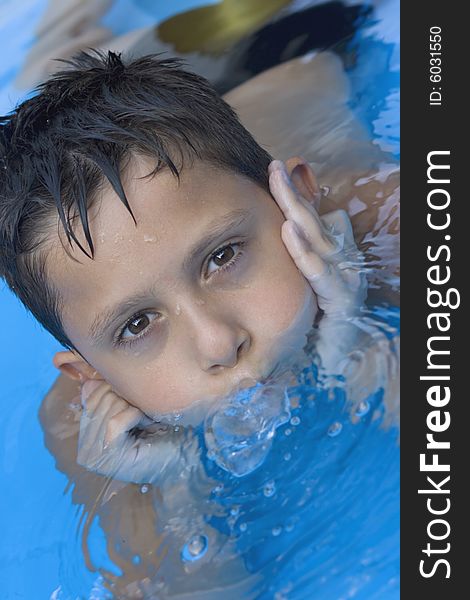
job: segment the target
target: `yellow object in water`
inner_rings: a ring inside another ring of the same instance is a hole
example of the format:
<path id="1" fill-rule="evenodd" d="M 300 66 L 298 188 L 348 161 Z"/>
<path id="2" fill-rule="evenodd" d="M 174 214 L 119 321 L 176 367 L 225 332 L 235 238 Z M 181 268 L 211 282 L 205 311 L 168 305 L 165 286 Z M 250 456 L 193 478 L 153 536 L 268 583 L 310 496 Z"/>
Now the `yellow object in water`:
<path id="1" fill-rule="evenodd" d="M 219 54 L 239 40 L 261 27 L 272 16 L 282 8 L 290 4 L 292 0 L 222 0 L 219 4 L 197 8 L 174 16 L 166 20 L 157 27 L 158 36 L 160 40 L 173 45 L 176 51 L 180 53 L 197 52 L 215 54 Z"/>

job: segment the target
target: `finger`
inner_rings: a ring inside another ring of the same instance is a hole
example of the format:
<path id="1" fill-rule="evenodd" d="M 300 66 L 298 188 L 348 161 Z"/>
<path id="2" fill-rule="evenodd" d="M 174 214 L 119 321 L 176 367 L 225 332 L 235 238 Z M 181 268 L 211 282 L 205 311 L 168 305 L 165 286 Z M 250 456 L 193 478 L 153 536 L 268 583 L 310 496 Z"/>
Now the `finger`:
<path id="1" fill-rule="evenodd" d="M 282 239 L 295 263 L 304 276 L 309 282 L 312 288 L 317 295 L 320 308 L 325 309 L 326 305 L 335 302 L 337 297 L 343 297 L 344 293 L 344 283 L 340 277 L 337 270 L 324 260 L 317 254 L 311 250 L 305 240 L 299 234 L 295 223 L 291 221 L 286 221 L 283 225 L 281 231 Z"/>
<path id="2" fill-rule="evenodd" d="M 100 425 L 96 428 L 93 434 L 85 436 L 84 440 L 78 447 L 77 462 L 88 469 L 96 470 L 103 474 L 112 474 L 129 452 L 134 443 L 128 434 L 129 430 L 141 421 L 142 414 L 137 408 L 129 406 L 118 412 L 113 412 L 118 405 L 116 404 L 111 407 L 111 417 L 98 420 Z M 111 468 L 112 463 L 116 466 Z"/>
<path id="3" fill-rule="evenodd" d="M 129 431 L 134 427 L 140 423 L 145 415 L 138 409 L 124 401 L 126 406 L 121 410 L 114 412 L 118 407 L 122 407 L 122 403 L 115 403 L 108 412 L 96 446 L 97 451 L 91 457 L 91 464 L 102 473 L 114 477 L 119 470 L 133 468 L 138 455 L 138 449 L 133 438 L 129 435 Z"/>
<path id="4" fill-rule="evenodd" d="M 105 431 L 105 426 L 107 415 L 111 410 L 113 415 L 118 410 L 122 410 L 123 407 L 122 402 L 126 406 L 128 405 L 110 389 L 95 391 L 96 396 L 89 399 L 95 402 L 94 408 L 91 411 L 89 403 L 85 405 L 85 409 L 82 414 L 80 424 L 79 447 L 82 457 L 85 457 L 101 452 Z"/>
<path id="5" fill-rule="evenodd" d="M 128 404 L 125 408 L 117 412 L 111 417 L 109 419 L 107 423 L 104 439 L 104 448 L 108 447 L 111 443 L 116 443 L 123 435 L 127 435 L 130 430 L 141 422 L 144 415 L 140 410 L 135 407 Z"/>
<path id="6" fill-rule="evenodd" d="M 101 452 L 103 448 L 114 440 L 118 433 L 115 429 L 119 423 L 119 421 L 114 425 L 111 426 L 111 435 L 108 437 L 109 424 L 114 422 L 115 416 L 127 410 L 130 406 L 128 402 L 111 390 L 104 395 L 100 403 L 92 416 L 92 422 L 90 425 L 90 432 L 88 438 L 88 442 L 91 446 L 95 446 L 97 451 Z M 137 409 L 135 409 L 141 416 L 143 414 Z"/>
<path id="7" fill-rule="evenodd" d="M 91 412 L 95 409 L 100 400 L 111 388 L 110 384 L 103 380 L 94 380 L 88 379 L 83 384 L 81 388 L 81 402 L 84 409 Z"/>
<path id="8" fill-rule="evenodd" d="M 335 247 L 333 243 L 328 239 L 321 220 L 316 211 L 311 205 L 306 205 L 291 183 L 286 171 L 284 168 L 277 168 L 272 170 L 269 176 L 270 189 L 277 203 L 287 220 L 292 220 L 301 228 L 309 242 L 311 243 L 313 251 L 320 255 L 330 253 Z"/>
<path id="9" fill-rule="evenodd" d="M 325 214 L 320 217 L 325 227 L 325 229 L 334 235 L 342 234 L 344 237 L 344 242 L 343 247 L 345 248 L 356 247 L 353 232 L 352 225 L 347 212 L 341 209 L 338 209 Z"/>

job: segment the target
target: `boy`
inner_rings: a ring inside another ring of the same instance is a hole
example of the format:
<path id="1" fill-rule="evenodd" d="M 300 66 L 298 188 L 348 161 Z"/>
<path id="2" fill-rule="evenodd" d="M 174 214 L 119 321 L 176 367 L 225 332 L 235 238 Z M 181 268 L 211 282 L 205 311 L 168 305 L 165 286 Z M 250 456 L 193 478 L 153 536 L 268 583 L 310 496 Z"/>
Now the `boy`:
<path id="1" fill-rule="evenodd" d="M 1 272 L 8 284 L 35 316 L 68 350 L 55 354 L 54 363 L 71 381 L 61 380 L 41 415 L 52 435 L 52 450 L 69 474 L 77 461 L 91 471 L 136 483 L 159 482 L 158 460 L 168 473 L 181 457 L 175 450 L 183 440 L 181 431 L 162 438 L 153 423 L 163 413 L 186 410 L 195 403 L 203 407 L 236 390 L 273 377 L 287 355 L 300 353 L 315 319 L 319 325 L 318 351 L 326 369 L 334 371 L 338 356 L 349 347 L 346 335 L 338 342 L 346 318 L 354 314 L 363 302 L 364 288 L 359 269 L 348 260 L 356 248 L 347 216 L 341 210 L 318 217 L 319 188 L 312 170 L 303 159 L 295 157 L 285 162 L 273 161 L 240 124 L 234 114 L 201 77 L 182 71 L 177 60 L 145 57 L 126 64 L 115 54 L 82 53 L 63 71 L 41 86 L 39 95 L 20 106 L 12 117 L 5 117 L 0 142 L 2 196 L 0 222 L 2 253 Z M 83 404 L 71 412 L 68 405 L 80 390 Z M 125 559 L 129 582 L 139 570 Z"/>

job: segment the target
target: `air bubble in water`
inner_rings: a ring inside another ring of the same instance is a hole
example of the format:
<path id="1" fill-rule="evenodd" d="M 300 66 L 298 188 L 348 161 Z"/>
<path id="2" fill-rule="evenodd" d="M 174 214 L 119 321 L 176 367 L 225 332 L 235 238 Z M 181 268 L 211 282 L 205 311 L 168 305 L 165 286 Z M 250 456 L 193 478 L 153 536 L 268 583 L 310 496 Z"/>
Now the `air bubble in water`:
<path id="1" fill-rule="evenodd" d="M 182 560 L 186 562 L 192 562 L 201 558 L 206 553 L 208 546 L 208 538 L 204 535 L 195 535 L 186 543 L 182 550 L 181 555 Z"/>
<path id="2" fill-rule="evenodd" d="M 285 525 L 285 531 L 287 532 L 291 532 L 294 528 L 294 523 L 293 519 L 288 519 L 287 523 Z"/>
<path id="3" fill-rule="evenodd" d="M 204 436 L 209 458 L 215 461 L 217 465 L 237 477 L 245 476 L 259 467 L 264 461 L 270 450 L 277 427 L 286 423 L 290 418 L 289 400 L 284 385 L 270 385 L 258 383 L 254 386 L 244 387 L 222 399 L 208 413 L 204 422 Z"/>
<path id="4" fill-rule="evenodd" d="M 370 408 L 370 406 L 367 400 L 364 400 L 359 403 L 355 412 L 356 416 L 361 417 L 365 415 L 369 412 Z"/>
<path id="5" fill-rule="evenodd" d="M 243 523 L 240 523 L 239 528 L 241 532 L 245 532 L 247 529 L 247 524 L 245 522 L 241 522 Z"/>
<path id="6" fill-rule="evenodd" d="M 290 460 L 292 455 L 291 454 L 290 452 L 286 452 L 284 455 L 284 460 L 288 461 Z"/>
<path id="7" fill-rule="evenodd" d="M 290 421 L 290 423 L 292 426 L 296 426 L 300 424 L 300 418 L 297 416 L 293 416 Z"/>
<path id="8" fill-rule="evenodd" d="M 284 432 L 286 436 L 287 436 L 291 435 L 292 431 L 290 428 L 286 428 L 285 432 Z"/>
<path id="9" fill-rule="evenodd" d="M 140 490 L 142 494 L 144 494 L 148 492 L 149 488 L 150 487 L 146 484 L 145 484 L 141 486 Z"/>
<path id="10" fill-rule="evenodd" d="M 271 497 L 275 494 L 276 490 L 275 483 L 272 479 L 265 484 L 265 485 L 263 489 L 263 493 L 265 497 Z"/>
<path id="11" fill-rule="evenodd" d="M 274 526 L 272 530 L 272 535 L 276 537 L 279 536 L 282 531 L 282 527 L 280 526 Z"/>
<path id="12" fill-rule="evenodd" d="M 338 422 L 333 422 L 335 423 L 331 424 L 328 430 L 328 436 L 333 437 L 335 437 L 341 433 L 342 428 L 342 424 Z"/>

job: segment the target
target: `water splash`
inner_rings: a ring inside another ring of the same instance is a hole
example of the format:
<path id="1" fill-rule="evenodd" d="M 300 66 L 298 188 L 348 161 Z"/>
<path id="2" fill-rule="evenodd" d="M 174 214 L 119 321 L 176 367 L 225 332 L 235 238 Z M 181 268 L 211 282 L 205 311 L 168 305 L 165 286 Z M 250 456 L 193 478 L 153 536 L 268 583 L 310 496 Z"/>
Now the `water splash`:
<path id="1" fill-rule="evenodd" d="M 254 386 L 240 391 L 234 395 L 230 395 L 223 400 L 206 416 L 204 430 L 205 441 L 210 458 L 216 462 L 218 466 L 238 477 L 249 474 L 261 465 L 269 452 L 276 429 L 290 419 L 290 404 L 285 386 L 258 384 Z"/>

